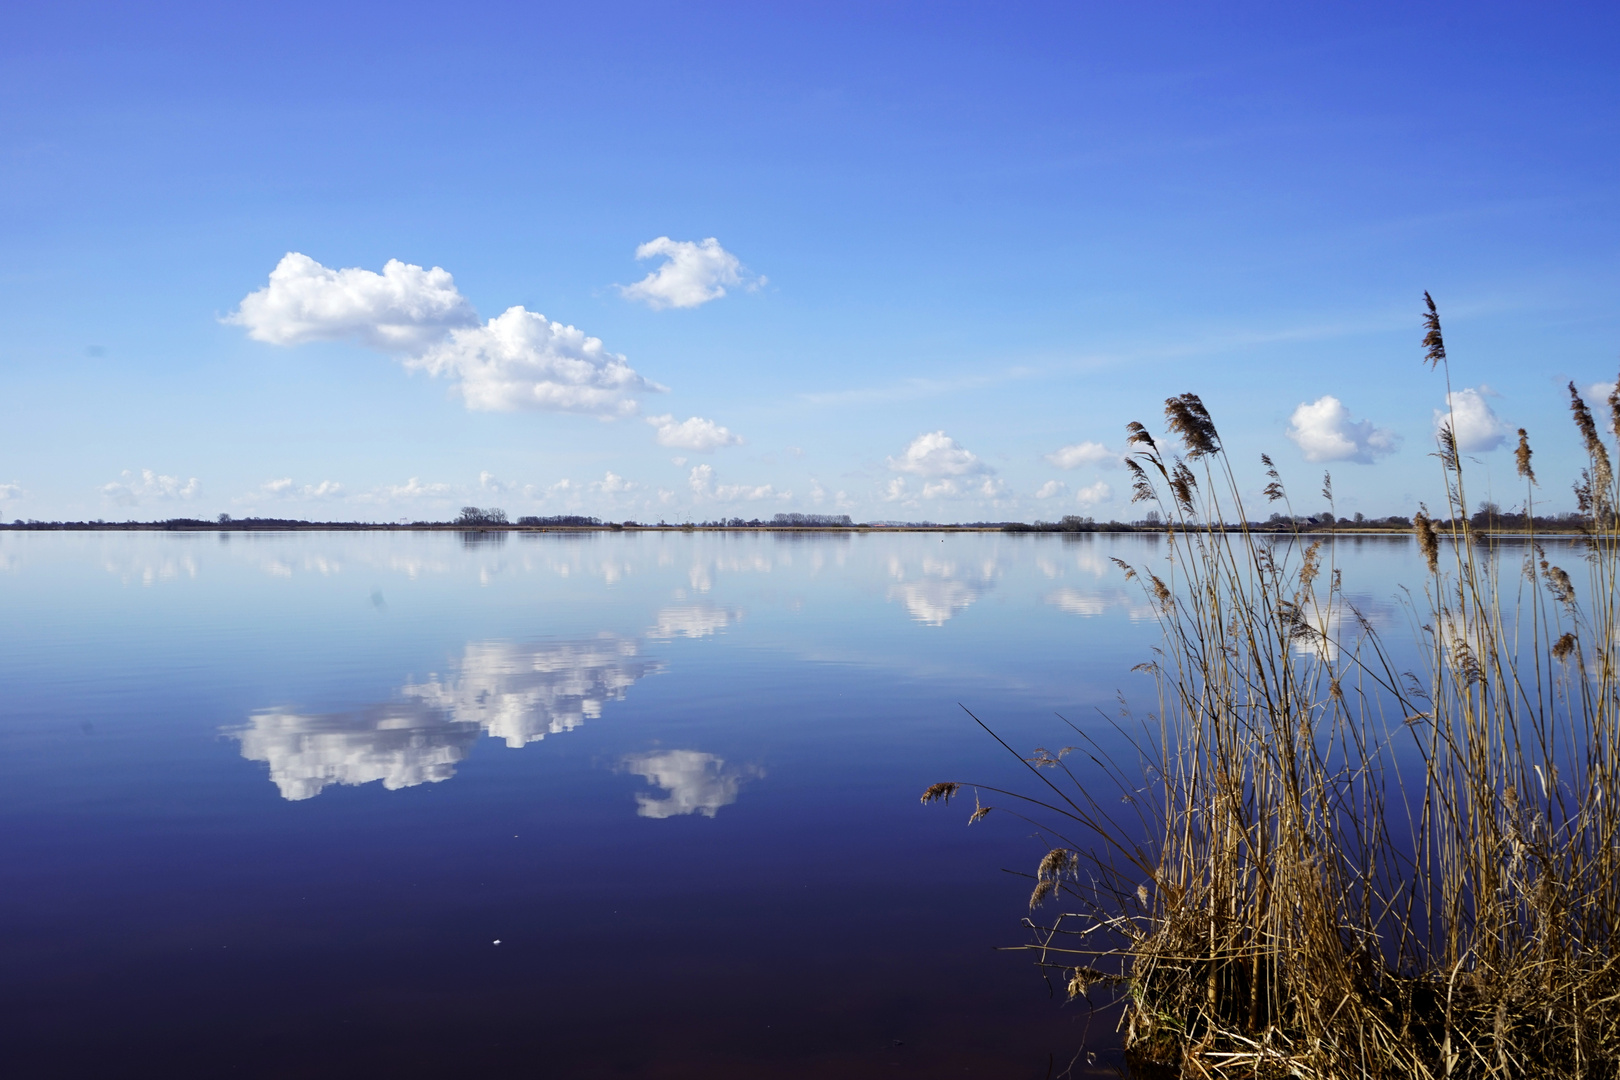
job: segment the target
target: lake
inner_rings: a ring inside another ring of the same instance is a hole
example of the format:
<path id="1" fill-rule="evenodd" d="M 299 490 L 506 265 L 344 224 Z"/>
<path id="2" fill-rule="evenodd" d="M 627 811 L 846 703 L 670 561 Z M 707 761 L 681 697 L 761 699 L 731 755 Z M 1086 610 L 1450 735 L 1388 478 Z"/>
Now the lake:
<path id="1" fill-rule="evenodd" d="M 1087 1011 L 1051 995 L 1028 954 L 995 950 L 1025 941 L 1029 871 L 1045 849 L 1016 818 L 994 814 L 968 829 L 972 799 L 923 808 L 918 794 L 937 779 L 1029 787 L 1027 772 L 966 715 L 969 708 L 1020 751 L 1067 742 L 1058 712 L 1122 749 L 1098 714 L 1118 715 L 1118 693 L 1150 709 L 1152 681 L 1130 671 L 1159 641 L 1151 607 L 1111 562 L 1163 559 L 1163 539 L 1148 535 L 680 533 L 46 533 L 0 532 L 0 680 L 0 990 L 6 1003 L 0 1057 L 6 1076 L 186 1076 L 1043 1077 L 1066 1066 L 1085 1042 Z M 1388 626 L 1400 625 L 1397 584 L 1422 575 L 1408 539 L 1340 541 L 1346 592 Z M 1091 1019 L 1100 1068 L 1110 1040 Z"/>

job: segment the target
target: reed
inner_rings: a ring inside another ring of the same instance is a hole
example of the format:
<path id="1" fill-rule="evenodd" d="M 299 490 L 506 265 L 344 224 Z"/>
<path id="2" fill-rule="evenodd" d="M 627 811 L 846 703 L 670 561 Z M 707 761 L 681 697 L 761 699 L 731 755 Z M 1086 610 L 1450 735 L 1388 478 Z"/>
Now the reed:
<path id="1" fill-rule="evenodd" d="M 1414 518 L 1427 581 L 1408 601 L 1414 640 L 1398 653 L 1344 593 L 1332 542 L 1220 528 L 1247 519 L 1239 483 L 1209 413 L 1193 393 L 1168 399 L 1164 415 L 1177 447 L 1160 446 L 1142 423 L 1129 425 L 1135 497 L 1162 510 L 1169 558 L 1162 566 L 1120 566 L 1156 606 L 1164 639 L 1144 668 L 1157 682 L 1154 710 L 1111 721 L 1129 733 L 1140 760 L 1124 764 L 1072 723 L 1076 746 L 1021 755 L 1034 779 L 1023 792 L 977 786 L 973 822 L 995 809 L 1034 822 L 1045 849 L 1033 873 L 1029 948 L 1075 999 L 1100 991 L 1120 1003 L 1127 1057 L 1142 1074 L 1235 1077 L 1620 1077 L 1620 656 L 1620 490 L 1594 415 L 1571 384 L 1571 410 L 1589 462 L 1577 485 L 1585 572 L 1572 577 L 1528 534 L 1511 543 L 1470 534 L 1466 462 L 1447 423 L 1436 440 L 1447 513 Z M 1438 310 L 1425 293 L 1423 358 L 1450 379 Z M 1536 488 L 1528 436 L 1521 430 L 1516 458 L 1529 522 Z M 1263 456 L 1268 501 L 1288 500 L 1279 471 Z M 934 784 L 922 801 L 949 801 L 965 784 Z M 1610 403 L 1620 438 L 1620 396 Z"/>

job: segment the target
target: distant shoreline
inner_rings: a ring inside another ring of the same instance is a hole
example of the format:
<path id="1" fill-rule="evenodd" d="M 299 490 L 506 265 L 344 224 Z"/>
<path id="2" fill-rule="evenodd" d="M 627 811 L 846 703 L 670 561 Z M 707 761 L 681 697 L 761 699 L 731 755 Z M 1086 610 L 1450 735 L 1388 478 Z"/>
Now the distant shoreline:
<path id="1" fill-rule="evenodd" d="M 272 523 L 179 520 L 152 522 L 26 522 L 0 523 L 0 532 L 170 532 L 203 533 L 370 532 L 428 532 L 474 534 L 617 533 L 626 532 L 677 533 L 700 532 L 818 534 L 925 533 L 985 533 L 1081 535 L 1098 534 L 1162 534 L 1168 530 L 1165 524 L 1108 523 L 1076 528 L 1041 523 L 925 524 L 870 524 L 803 526 L 764 523 L 757 525 L 603 523 L 595 525 L 474 525 L 447 523 L 276 522 Z M 1249 533 L 1271 535 L 1381 537 L 1411 537 L 1411 528 L 1274 524 L 1266 522 L 1246 525 Z M 1473 534 L 1502 538 L 1525 537 L 1523 527 L 1473 528 Z M 1577 529 L 1535 528 L 1532 537 L 1580 535 Z M 1246 530 L 1243 524 L 1226 524 L 1220 531 L 1236 533 Z M 1444 535 L 1447 523 L 1435 523 Z"/>

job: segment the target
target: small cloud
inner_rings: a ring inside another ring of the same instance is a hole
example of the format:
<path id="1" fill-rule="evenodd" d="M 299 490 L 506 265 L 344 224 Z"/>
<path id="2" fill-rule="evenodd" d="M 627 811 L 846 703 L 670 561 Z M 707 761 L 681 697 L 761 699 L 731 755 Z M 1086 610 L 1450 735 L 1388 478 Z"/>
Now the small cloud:
<path id="1" fill-rule="evenodd" d="M 423 499 L 442 500 L 451 496 L 454 489 L 448 483 L 426 483 L 415 477 L 411 477 L 404 485 L 387 485 L 355 497 L 359 502 L 390 502 Z"/>
<path id="2" fill-rule="evenodd" d="M 1113 497 L 1112 490 L 1106 482 L 1099 480 L 1092 484 L 1082 488 L 1076 492 L 1076 500 L 1079 505 L 1088 507 L 1111 501 Z"/>
<path id="3" fill-rule="evenodd" d="M 24 493 L 23 489 L 19 484 L 11 483 L 0 484 L 0 501 L 3 501 L 21 498 Z"/>
<path id="4" fill-rule="evenodd" d="M 786 500 L 791 498 L 792 491 L 777 492 L 771 484 L 757 486 L 741 485 L 716 485 L 713 466 L 704 464 L 693 468 L 689 476 L 689 486 L 697 498 L 722 502 L 755 501 L 771 499 Z"/>
<path id="5" fill-rule="evenodd" d="M 987 474 L 994 471 L 974 454 L 964 448 L 942 430 L 916 436 L 899 458 L 887 458 L 887 465 L 892 471 L 926 478 L 959 477 Z"/>
<path id="6" fill-rule="evenodd" d="M 593 482 L 588 486 L 594 492 L 611 495 L 626 493 L 639 489 L 640 485 L 634 482 L 627 481 L 621 476 L 609 470 L 602 480 Z"/>
<path id="7" fill-rule="evenodd" d="M 1495 396 L 1488 386 L 1467 388 L 1456 391 L 1448 396 L 1449 409 L 1436 409 L 1433 414 L 1436 433 L 1445 425 L 1454 423 L 1457 449 L 1464 452 L 1481 452 L 1493 450 L 1502 445 L 1509 433 L 1509 427 L 1497 417 L 1486 399 L 1486 395 Z"/>
<path id="8" fill-rule="evenodd" d="M 1048 480 L 1034 493 L 1037 499 L 1046 499 L 1058 496 L 1066 492 L 1067 486 L 1064 482 L 1056 480 Z"/>
<path id="9" fill-rule="evenodd" d="M 495 494 L 502 494 L 513 490 L 512 485 L 502 481 L 495 477 L 493 473 L 486 471 L 481 471 L 479 475 L 479 484 L 480 488 Z"/>
<path id="10" fill-rule="evenodd" d="M 814 505 L 820 506 L 827 502 L 830 493 L 818 479 L 812 478 L 811 485 L 811 498 Z M 854 505 L 846 491 L 838 490 L 830 494 L 834 508 L 845 510 L 852 509 Z"/>
<path id="11" fill-rule="evenodd" d="M 994 476 L 996 471 L 941 430 L 917 436 L 900 457 L 889 457 L 886 464 L 893 471 L 923 478 L 923 487 L 917 496 L 912 495 L 904 477 L 896 477 L 890 481 L 884 500 L 910 506 L 918 505 L 915 499 L 961 498 L 975 496 L 997 500 L 1007 491 L 1004 482 Z"/>
<path id="12" fill-rule="evenodd" d="M 656 430 L 656 442 L 665 447 L 700 452 L 709 452 L 719 447 L 743 444 L 744 440 L 713 421 L 694 416 L 676 424 L 672 413 L 645 418 Z"/>
<path id="13" fill-rule="evenodd" d="M 183 483 L 176 477 L 157 474 L 151 469 L 142 469 L 138 476 L 126 469 L 122 472 L 121 479 L 101 486 L 100 490 L 102 495 L 120 505 L 137 506 L 143 499 L 170 500 L 190 500 L 200 492 L 200 483 L 194 476 Z"/>
<path id="14" fill-rule="evenodd" d="M 1307 460 L 1313 462 L 1346 461 L 1371 464 L 1377 458 L 1393 452 L 1399 446 L 1400 437 L 1390 429 L 1377 427 L 1370 421 L 1354 421 L 1350 412 L 1338 398 L 1325 395 L 1313 403 L 1299 405 L 1292 414 L 1287 436 L 1298 445 Z"/>
<path id="15" fill-rule="evenodd" d="M 1115 466 L 1119 464 L 1121 455 L 1109 449 L 1103 444 L 1091 441 L 1084 441 L 1066 446 L 1044 456 L 1045 460 L 1058 467 L 1067 470 L 1089 465 Z"/>
<path id="16" fill-rule="evenodd" d="M 620 287 L 620 293 L 628 299 L 643 302 L 654 309 L 695 307 L 726 295 L 726 286 L 743 286 L 752 290 L 765 284 L 766 278 L 747 276 L 738 258 L 722 248 L 715 237 L 698 242 L 675 241 L 664 235 L 638 246 L 635 253 L 638 261 L 661 256 L 667 260 L 656 270 L 632 285 Z"/>
<path id="17" fill-rule="evenodd" d="M 268 480 L 260 486 L 257 497 L 263 497 L 283 499 L 322 499 L 335 497 L 342 494 L 343 484 L 333 481 L 322 481 L 318 484 L 306 484 L 300 487 L 289 477 Z"/>

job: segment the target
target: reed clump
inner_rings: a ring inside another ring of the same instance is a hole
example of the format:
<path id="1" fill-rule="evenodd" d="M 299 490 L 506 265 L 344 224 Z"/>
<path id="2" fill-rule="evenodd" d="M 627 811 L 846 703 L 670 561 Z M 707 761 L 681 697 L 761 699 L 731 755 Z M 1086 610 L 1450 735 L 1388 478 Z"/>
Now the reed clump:
<path id="1" fill-rule="evenodd" d="M 1167 519 L 1165 564 L 1119 568 L 1142 585 L 1162 624 L 1164 640 L 1144 669 L 1157 681 L 1155 709 L 1120 719 L 1140 757 L 1125 765 L 1073 724 L 1077 745 L 1024 758 L 1035 780 L 1030 791 L 976 788 L 1036 825 L 1045 850 L 1033 874 L 1029 948 L 1074 998 L 1109 989 L 1120 1004 L 1127 1057 L 1142 1075 L 1245 1077 L 1620 1077 L 1620 492 L 1598 422 L 1572 384 L 1571 410 L 1589 462 L 1575 488 L 1584 525 L 1571 574 L 1529 534 L 1512 543 L 1470 535 L 1465 462 L 1450 425 L 1441 425 L 1437 450 L 1448 513 L 1414 518 L 1427 582 L 1407 603 L 1415 640 L 1398 650 L 1345 595 L 1331 543 L 1219 528 L 1249 518 L 1212 417 L 1193 393 L 1167 400 L 1165 423 L 1178 446 L 1161 446 L 1142 423 L 1129 425 L 1135 498 L 1157 504 Z M 1425 293 L 1423 359 L 1450 377 L 1438 312 Z M 1521 430 L 1516 458 L 1529 522 L 1536 484 L 1528 436 Z M 1267 500 L 1288 500 L 1278 470 L 1264 457 Z M 934 784 L 923 801 L 948 801 L 963 785 Z M 1611 405 L 1620 438 L 1620 396 Z M 991 811 L 977 799 L 972 821 Z"/>

